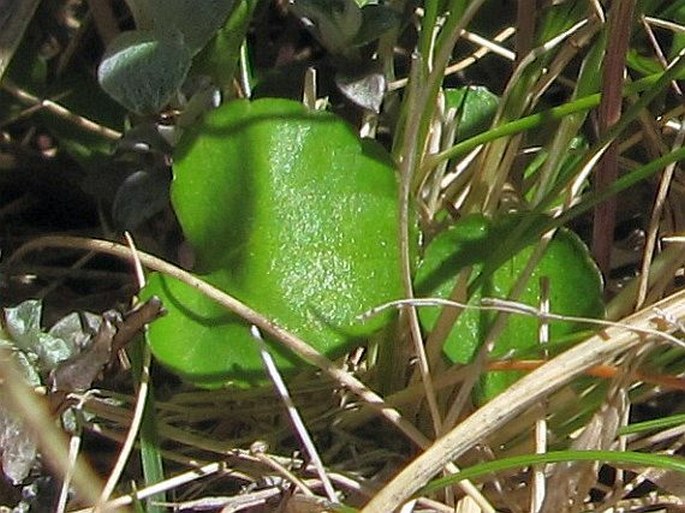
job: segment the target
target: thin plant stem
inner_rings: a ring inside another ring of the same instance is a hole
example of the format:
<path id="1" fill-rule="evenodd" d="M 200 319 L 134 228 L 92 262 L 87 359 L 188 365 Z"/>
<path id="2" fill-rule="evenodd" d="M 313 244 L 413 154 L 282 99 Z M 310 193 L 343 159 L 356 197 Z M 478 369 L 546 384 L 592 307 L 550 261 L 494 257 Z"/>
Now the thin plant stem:
<path id="1" fill-rule="evenodd" d="M 136 402 L 132 418 L 125 441 L 119 452 L 115 465 L 101 493 L 98 501 L 95 507 L 95 511 L 104 511 L 104 504 L 108 501 L 116 486 L 124 470 L 126 464 L 134 447 L 143 418 L 149 386 L 149 366 L 151 362 L 151 356 L 149 348 L 144 352 L 143 370 L 138 389 Z"/>
<path id="2" fill-rule="evenodd" d="M 41 99 L 22 89 L 17 86 L 10 81 L 6 79 L 2 82 L 2 88 L 21 102 L 37 108 L 44 109 L 60 118 L 72 123 L 83 129 L 96 134 L 112 141 L 120 140 L 122 133 L 97 123 L 85 117 L 75 114 L 68 109 L 53 100 L 47 99 Z"/>
<path id="3" fill-rule="evenodd" d="M 252 337 L 257 342 L 262 360 L 269 376 L 286 408 L 289 417 L 297 435 L 301 442 L 310 460 L 314 466 L 320 478 L 327 496 L 330 501 L 334 503 L 338 502 L 335 491 L 327 474 L 322 461 L 301 416 L 294 404 L 286 385 L 259 331 L 255 326 L 251 326 L 251 331 Z"/>
<path id="4" fill-rule="evenodd" d="M 668 193 L 675 172 L 676 162 L 667 165 L 660 180 L 659 186 L 652 210 L 643 253 L 643 259 L 641 269 L 636 303 L 638 308 L 642 307 L 645 301 L 647 294 L 649 281 L 650 269 L 656 245 L 658 232 L 658 227 L 665 205 Z M 676 134 L 676 138 L 673 145 L 675 149 L 682 147 L 685 137 L 685 124 L 681 124 L 680 128 Z"/>
<path id="5" fill-rule="evenodd" d="M 458 143 L 452 147 L 432 156 L 426 158 L 423 165 L 428 168 L 435 166 L 439 161 L 456 158 L 467 153 L 477 147 L 496 139 L 539 127 L 548 122 L 560 120 L 573 113 L 587 111 L 598 106 L 601 99 L 601 93 L 596 93 L 550 109 L 508 122 Z M 624 95 L 633 94 L 653 88 L 664 74 L 658 73 L 644 78 L 627 85 L 624 90 Z"/>
<path id="6" fill-rule="evenodd" d="M 599 119 L 600 131 L 602 135 L 619 122 L 621 117 L 622 101 L 621 91 L 624 80 L 626 54 L 630 37 L 635 0 L 623 0 L 613 4 L 609 14 L 607 51 L 604 63 L 602 86 L 602 98 L 599 108 Z M 606 277 L 609 273 L 617 206 L 616 197 L 611 197 L 595 207 L 592 240 L 592 252 L 598 266 Z M 594 185 L 598 190 L 605 188 L 618 177 L 618 144 L 614 137 L 607 148 L 595 172 Z"/>

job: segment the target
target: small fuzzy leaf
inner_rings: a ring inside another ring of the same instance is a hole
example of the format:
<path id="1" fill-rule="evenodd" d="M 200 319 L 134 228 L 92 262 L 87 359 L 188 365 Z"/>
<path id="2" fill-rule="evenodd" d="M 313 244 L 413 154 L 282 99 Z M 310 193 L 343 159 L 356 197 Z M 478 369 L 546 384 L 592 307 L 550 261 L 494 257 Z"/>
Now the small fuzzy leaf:
<path id="1" fill-rule="evenodd" d="M 5 323 L 4 330 L 10 337 L 10 341 L 14 346 L 22 351 L 33 353 L 38 357 L 38 364 L 41 370 L 49 371 L 61 361 L 65 360 L 75 353 L 76 347 L 68 341 L 41 330 L 40 323 L 42 312 L 42 305 L 40 300 L 28 300 L 12 308 L 5 308 Z"/>
<path id="2" fill-rule="evenodd" d="M 42 302 L 39 300 L 27 300 L 14 307 L 4 308 L 5 329 L 19 349 L 29 349 L 34 345 L 40 330 L 40 325 L 42 314 Z"/>
<path id="3" fill-rule="evenodd" d="M 361 75 L 349 76 L 338 72 L 335 76 L 335 83 L 342 93 L 349 99 L 358 105 L 368 110 L 378 113 L 386 91 L 387 85 L 385 77 L 382 73 L 372 72 Z"/>
<path id="4" fill-rule="evenodd" d="M 177 92 L 185 79 L 191 64 L 191 52 L 184 43 L 181 33 L 166 31 L 162 33 L 150 31 L 134 31 L 124 32 L 111 42 L 98 69 L 98 79 L 102 88 L 114 99 L 129 110 L 141 114 L 156 113 L 168 103 L 173 94 Z"/>
<path id="5" fill-rule="evenodd" d="M 168 205 L 170 174 L 167 169 L 153 169 L 137 170 L 127 177 L 117 191 L 112 208 L 112 213 L 116 226 L 125 230 L 134 230 L 144 222 L 161 211 Z"/>

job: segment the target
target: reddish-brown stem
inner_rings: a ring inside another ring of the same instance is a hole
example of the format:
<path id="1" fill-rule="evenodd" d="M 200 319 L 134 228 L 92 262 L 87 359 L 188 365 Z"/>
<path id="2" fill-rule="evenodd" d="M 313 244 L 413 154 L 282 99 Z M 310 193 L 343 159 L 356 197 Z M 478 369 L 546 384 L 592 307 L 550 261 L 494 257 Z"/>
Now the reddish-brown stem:
<path id="1" fill-rule="evenodd" d="M 631 375 L 636 380 L 663 387 L 674 390 L 685 390 L 685 379 L 676 376 L 647 374 L 635 370 Z M 517 360 L 495 361 L 489 362 L 487 368 L 490 371 L 531 371 L 545 364 L 547 360 Z M 591 367 L 584 374 L 605 379 L 610 379 L 616 376 L 619 370 L 614 366 L 604 364 Z"/>
<path id="2" fill-rule="evenodd" d="M 533 49 L 535 32 L 536 6 L 537 0 L 519 0 L 517 9 L 516 56 L 516 63 L 519 64 L 524 57 Z"/>
<path id="3" fill-rule="evenodd" d="M 630 37 L 635 0 L 616 0 L 609 14 L 608 40 L 602 80 L 602 96 L 599 108 L 599 122 L 600 136 L 606 133 L 619 119 L 621 114 L 625 61 Z M 592 252 L 599 267 L 606 277 L 609 273 L 614 230 L 616 221 L 616 198 L 613 197 L 595 207 L 592 242 Z M 618 145 L 615 140 L 607 149 L 601 160 L 594 177 L 594 188 L 600 191 L 611 185 L 618 177 Z"/>

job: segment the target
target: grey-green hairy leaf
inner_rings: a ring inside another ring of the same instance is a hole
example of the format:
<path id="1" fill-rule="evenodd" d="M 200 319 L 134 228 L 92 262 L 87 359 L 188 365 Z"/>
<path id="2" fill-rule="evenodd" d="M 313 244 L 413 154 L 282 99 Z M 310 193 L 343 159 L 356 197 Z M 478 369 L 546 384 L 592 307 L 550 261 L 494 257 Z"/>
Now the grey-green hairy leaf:
<path id="1" fill-rule="evenodd" d="M 0 401 L 0 446 L 2 446 L 2 469 L 5 475 L 16 485 L 21 483 L 29 474 L 35 462 L 37 454 L 37 447 L 27 432 L 22 422 L 3 407 Z"/>
<path id="2" fill-rule="evenodd" d="M 110 44 L 98 69 L 98 79 L 103 89 L 114 99 L 128 109 L 139 114 L 157 113 L 167 103 L 184 82 L 191 65 L 191 52 L 185 44 L 181 32 L 166 30 L 163 34 L 151 31 L 132 31 L 122 33 Z"/>
<path id="3" fill-rule="evenodd" d="M 9 342 L 22 351 L 32 353 L 37 356 L 39 366 L 46 370 L 52 370 L 58 363 L 67 359 L 74 354 L 76 348 L 72 342 L 42 331 L 40 324 L 42 312 L 42 303 L 38 300 L 28 300 L 15 307 L 9 308 L 4 308 L 5 325 L 3 330 L 9 337 Z"/>

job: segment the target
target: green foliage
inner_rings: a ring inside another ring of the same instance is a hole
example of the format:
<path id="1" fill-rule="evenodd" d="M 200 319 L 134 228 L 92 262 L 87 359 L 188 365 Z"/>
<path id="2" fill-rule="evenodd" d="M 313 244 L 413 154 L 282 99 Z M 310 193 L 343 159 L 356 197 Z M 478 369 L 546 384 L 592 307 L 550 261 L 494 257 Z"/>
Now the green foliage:
<path id="1" fill-rule="evenodd" d="M 453 89 L 444 89 L 446 111 L 452 108 L 457 110 L 458 114 L 458 118 L 456 141 L 465 140 L 487 130 L 495 115 L 497 110 L 499 100 L 497 96 L 484 87 L 478 86 L 472 86 Z"/>
<path id="2" fill-rule="evenodd" d="M 141 29 L 150 28 L 162 33 L 170 33 L 178 31 L 182 34 L 184 44 L 192 55 L 196 54 L 213 38 L 215 34 L 222 26 L 233 8 L 235 0 L 205 0 L 201 2 L 190 0 L 135 0 L 139 4 L 147 4 L 146 9 L 150 14 L 152 22 L 150 27 L 137 27 Z"/>
<path id="3" fill-rule="evenodd" d="M 233 7 L 233 0 L 214 0 L 200 3 L 181 0 L 162 2 L 155 0 L 137 0 L 134 13 L 137 23 L 137 30 L 122 33 L 109 45 L 98 70 L 98 80 L 105 91 L 130 111 L 140 114 L 153 114 L 159 112 L 180 89 L 188 74 L 194 57 L 216 34 L 223 25 Z M 237 47 L 233 49 L 233 60 L 237 60 Z"/>
<path id="4" fill-rule="evenodd" d="M 83 332 L 77 313 L 63 319 L 48 332 L 44 332 L 41 327 L 42 307 L 42 302 L 38 300 L 28 300 L 15 307 L 4 309 L 4 325 L 0 327 L 0 339 L 4 345 L 10 345 L 23 352 L 27 357 L 29 361 L 35 362 L 35 366 L 29 371 L 35 376 L 53 370 L 57 365 L 75 354 L 78 347 L 78 339 L 83 337 Z"/>
<path id="5" fill-rule="evenodd" d="M 300 103 L 274 100 L 233 101 L 210 113 L 200 125 L 189 130 L 176 150 L 172 200 L 184 233 L 196 252 L 197 269 L 205 280 L 234 295 L 329 356 L 339 356 L 349 349 L 355 338 L 379 329 L 383 319 L 361 324 L 356 317 L 375 305 L 401 296 L 396 235 L 397 196 L 395 170 L 383 149 L 370 140 L 360 140 L 344 122 L 329 113 L 307 111 Z M 262 381 L 262 363 L 246 325 L 194 290 L 168 277 L 152 276 L 144 294 L 161 296 L 170 315 L 152 324 L 149 337 L 155 357 L 191 381 L 204 385 L 245 384 Z M 296 359 L 272 342 L 271 347 L 282 370 L 291 370 L 301 365 Z"/>
<path id="6" fill-rule="evenodd" d="M 368 4 L 361 6 L 353 0 L 295 0 L 291 5 L 296 14 L 305 20 L 316 37 L 332 54 L 350 57 L 355 55 L 355 48 L 375 40 L 391 29 L 398 27 L 401 21 L 396 11 L 384 5 L 376 4 Z"/>
<path id="7" fill-rule="evenodd" d="M 447 298 L 451 295 L 459 272 L 470 268 L 469 304 L 478 305 L 482 297 L 508 298 L 534 251 L 535 243 L 531 240 L 505 262 L 492 265 L 493 248 L 500 246 L 521 216 L 505 218 L 494 225 L 482 217 L 474 215 L 467 217 L 434 239 L 427 247 L 416 277 L 417 291 L 420 296 Z M 559 230 L 532 271 L 517 301 L 538 308 L 540 301 L 540 279 L 545 276 L 549 281 L 549 299 L 551 312 L 565 315 L 591 317 L 601 317 L 603 313 L 601 277 L 585 246 L 571 231 Z M 492 326 L 496 315 L 492 312 L 469 309 L 461 313 L 448 336 L 443 347 L 444 353 L 452 362 L 464 364 L 472 361 Z M 491 353 L 496 358 L 511 354 L 528 354 L 538 346 L 539 322 L 536 318 L 522 315 L 511 315 Z M 519 376 L 515 373 L 493 372 L 485 375 L 481 383 L 481 397 L 486 400 L 502 392 Z M 578 325 L 566 322 L 550 322 L 550 343 L 581 329 Z M 440 312 L 433 308 L 423 308 L 419 313 L 423 325 L 428 331 L 434 327 Z"/>
<path id="8" fill-rule="evenodd" d="M 4 218 L 35 202 L 47 213 L 59 192 L 41 190 L 44 168 L 55 181 L 82 185 L 92 217 L 106 209 L 102 225 L 87 231 L 114 239 L 111 228 L 133 230 L 137 243 L 147 251 L 169 254 L 178 249 L 178 231 L 149 219 L 172 205 L 195 259 L 193 272 L 332 358 L 368 342 L 361 378 L 381 393 L 405 397 L 416 349 L 408 344 L 407 324 L 389 324 L 390 312 L 362 323 L 357 316 L 366 310 L 409 294 L 411 276 L 417 297 L 458 298 L 472 306 L 459 313 L 453 326 L 436 325 L 446 310 L 425 306 L 418 310 L 435 389 L 434 404 L 401 410 L 426 433 L 428 410 L 437 433 L 464 412 L 448 405 L 470 385 L 447 384 L 444 366 L 471 365 L 487 340 L 494 345 L 491 358 L 554 356 L 584 335 L 578 323 L 552 321 L 550 343 L 540 348 L 537 318 L 509 313 L 500 333 L 492 329 L 503 314 L 478 308 L 483 297 L 508 298 L 537 309 L 541 277 L 550 280 L 550 312 L 572 316 L 602 317 L 602 281 L 585 245 L 571 232 L 561 227 L 535 262 L 541 234 L 565 225 L 601 201 L 660 172 L 685 156 L 674 130 L 680 99 L 669 86 L 683 75 L 685 60 L 665 68 L 685 45 L 685 36 L 677 30 L 685 18 L 685 0 L 638 1 L 631 21 L 627 65 L 620 118 L 608 128 L 591 116 L 593 109 L 610 107 L 600 91 L 616 5 L 606 9 L 608 23 L 586 2 L 547 2 L 534 12 L 516 11 L 516 2 L 449 0 L 401 3 L 360 0 L 295 0 L 257 4 L 257 0 L 126 0 L 134 25 L 118 3 L 106 24 L 91 2 L 57 14 L 49 1 L 40 3 L 38 24 L 19 18 L 13 0 L 5 17 L 25 31 L 22 42 L 10 40 L 4 55 L 14 55 L 0 94 L 2 182 L 10 183 L 11 208 L 0 205 Z M 151 324 L 148 347 L 162 364 L 190 382 L 207 388 L 265 383 L 262 363 L 246 322 L 170 276 L 152 275 L 142 296 L 160 295 L 170 315 Z M 115 325 L 69 316 L 48 331 L 40 326 L 41 304 L 36 300 L 6 310 L 0 330 L 0 345 L 10 349 L 30 384 L 63 393 L 88 388 L 109 358 Z M 563 446 L 608 395 L 595 376 L 582 376 L 559 394 L 546 388 L 545 415 L 556 445 Z M 35 452 L 20 423 L 0 410 L 2 467 L 13 480 L 21 480 L 33 464 Z M 151 400 L 139 440 L 149 484 L 164 480 Z M 484 371 L 476 387 L 477 404 L 505 391 L 520 374 Z M 682 374 L 682 348 L 658 348 L 645 357 L 655 374 Z M 587 190 L 603 166 L 618 157 L 606 149 L 611 142 L 620 143 L 620 175 L 605 190 Z M 261 95 L 303 97 L 302 77 L 306 75 L 305 101 L 343 114 L 349 125 L 333 114 L 309 110 L 285 100 L 231 101 Z M 293 375 L 303 363 L 274 340 L 267 341 L 282 372 Z M 672 279 L 658 261 L 650 270 L 649 299 L 666 291 Z M 671 223 L 656 234 L 679 232 L 679 189 L 670 187 Z M 515 452 L 526 433 L 491 440 L 493 449 Z M 555 400 L 582 390 L 582 402 L 559 416 Z M 622 289 L 626 313 L 635 303 L 636 280 Z M 421 262 L 415 261 L 415 224 L 422 228 Z M 358 128 L 393 150 L 394 161 L 376 141 L 359 139 Z M 102 58 L 99 43 L 85 49 L 98 35 L 111 40 Z M 96 30 L 76 31 L 91 13 Z M 630 389 L 641 394 L 653 385 L 646 379 Z M 7 241 L 24 240 L 9 222 Z M 70 112 L 114 130 L 101 130 Z M 403 288 L 399 263 L 408 262 Z M 57 41 L 61 48 L 49 49 L 45 41 Z M 659 212 L 644 208 L 643 219 Z M 504 29 L 516 28 L 515 41 Z"/>
<path id="9" fill-rule="evenodd" d="M 180 33 L 159 35 L 154 32 L 138 31 L 122 33 L 114 42 L 110 44 L 98 70 L 99 83 L 107 93 L 129 110 L 141 114 L 155 113 L 168 103 L 172 96 L 180 88 L 186 77 L 191 64 L 191 53 L 184 43 Z"/>

